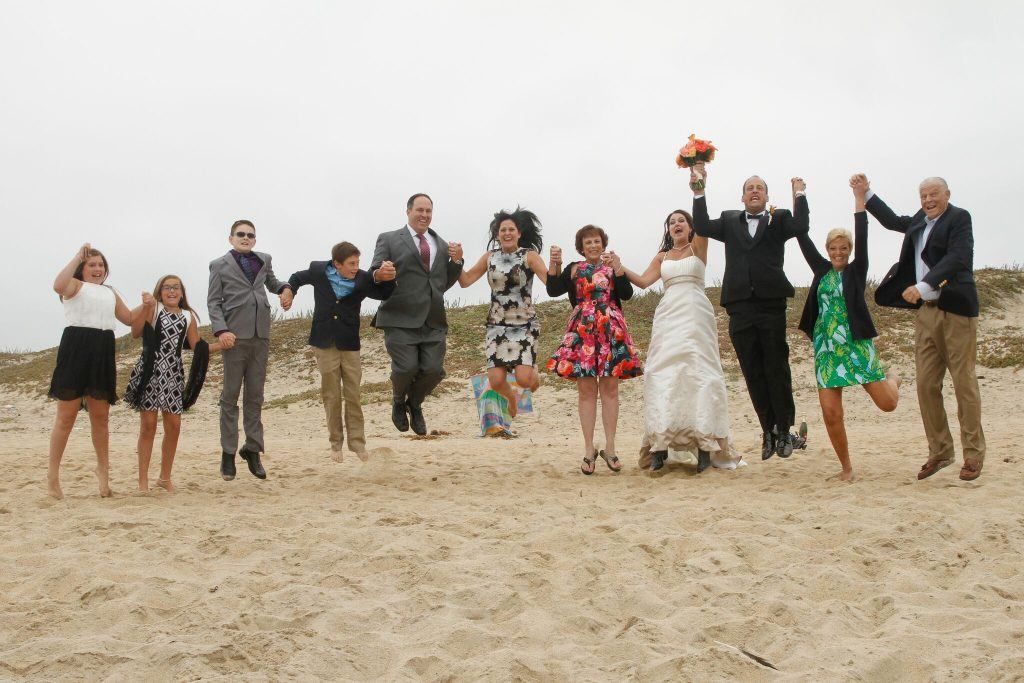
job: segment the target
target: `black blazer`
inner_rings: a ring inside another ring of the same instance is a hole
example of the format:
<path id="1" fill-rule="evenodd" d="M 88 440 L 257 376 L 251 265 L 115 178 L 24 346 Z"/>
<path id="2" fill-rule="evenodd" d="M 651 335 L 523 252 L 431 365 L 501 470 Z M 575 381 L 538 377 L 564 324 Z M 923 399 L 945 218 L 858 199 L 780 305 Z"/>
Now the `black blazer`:
<path id="1" fill-rule="evenodd" d="M 299 271 L 290 276 L 289 284 L 296 295 L 302 285 L 312 285 L 314 293 L 314 309 L 309 340 L 310 345 L 320 348 L 334 347 L 340 350 L 359 351 L 360 304 L 367 297 L 383 301 L 390 296 L 395 286 L 393 281 L 375 283 L 367 271 L 359 270 L 355 278 L 355 287 L 349 295 L 340 299 L 336 297 L 326 274 L 326 268 L 330 261 L 313 261 L 307 270 Z"/>
<path id="2" fill-rule="evenodd" d="M 744 211 L 724 211 L 718 219 L 710 219 L 705 197 L 695 197 L 693 203 L 694 230 L 699 235 L 725 243 L 726 261 L 721 293 L 721 305 L 727 308 L 732 303 L 750 299 L 782 299 L 794 296 L 794 289 L 783 271 L 786 240 L 809 231 L 809 207 L 805 196 L 799 196 L 795 204 L 795 214 L 785 209 L 776 209 L 770 221 L 767 217 L 762 218 L 754 236 L 750 236 L 747 222 L 744 217 Z"/>
<path id="3" fill-rule="evenodd" d="M 867 214 L 863 211 L 854 213 L 855 223 L 854 250 L 850 261 L 842 274 L 843 295 L 847 309 L 851 331 L 854 339 L 869 339 L 878 336 L 865 301 L 865 290 L 868 268 L 868 248 L 867 241 L 868 231 Z M 814 273 L 814 278 L 808 292 L 799 326 L 813 342 L 814 327 L 819 315 L 817 292 L 822 277 L 832 270 L 831 261 L 821 255 L 808 235 L 802 234 L 797 236 L 798 243 L 808 264 Z"/>
<path id="4" fill-rule="evenodd" d="M 923 261 L 930 268 L 923 281 L 939 291 L 938 306 L 941 310 L 968 317 L 976 317 L 979 313 L 979 304 L 973 270 L 973 257 L 974 245 L 971 216 L 968 211 L 950 204 L 934 226 L 922 251 Z M 906 308 L 918 308 L 921 304 L 910 304 L 902 298 L 903 290 L 917 283 L 914 249 L 914 240 L 927 223 L 922 209 L 912 216 L 897 216 L 876 194 L 866 202 L 866 208 L 885 228 L 905 234 L 899 259 L 890 269 L 876 290 L 875 298 L 878 305 Z"/>
<path id="5" fill-rule="evenodd" d="M 546 285 L 546 291 L 549 296 L 556 297 L 567 294 L 571 305 L 575 307 L 577 303 L 575 292 L 574 279 L 572 275 L 573 266 L 582 262 L 574 262 L 567 265 L 558 276 L 549 275 Z M 611 297 L 615 304 L 621 309 L 621 301 L 630 299 L 633 294 L 633 288 L 627 276 L 623 275 L 614 276 Z"/>

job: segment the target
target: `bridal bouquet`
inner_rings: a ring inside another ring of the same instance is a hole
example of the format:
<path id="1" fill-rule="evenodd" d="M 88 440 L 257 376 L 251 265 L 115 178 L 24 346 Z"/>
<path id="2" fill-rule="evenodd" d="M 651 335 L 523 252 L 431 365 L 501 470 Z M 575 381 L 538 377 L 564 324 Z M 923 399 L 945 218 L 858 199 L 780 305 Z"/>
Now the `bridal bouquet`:
<path id="1" fill-rule="evenodd" d="M 691 134 L 686 145 L 681 148 L 678 153 L 676 159 L 677 166 L 681 168 L 691 168 L 700 162 L 708 163 L 714 160 L 717 149 L 710 141 L 696 138 L 694 134 Z M 698 180 L 693 183 L 694 189 L 700 190 L 704 188 L 704 180 L 698 171 Z"/>

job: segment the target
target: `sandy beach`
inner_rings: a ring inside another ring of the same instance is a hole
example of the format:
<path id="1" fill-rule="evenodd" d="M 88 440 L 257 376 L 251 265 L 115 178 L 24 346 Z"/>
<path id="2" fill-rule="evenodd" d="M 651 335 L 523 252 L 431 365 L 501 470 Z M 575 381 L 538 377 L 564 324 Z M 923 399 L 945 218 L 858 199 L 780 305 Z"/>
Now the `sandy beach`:
<path id="1" fill-rule="evenodd" d="M 429 427 L 449 433 L 416 441 L 394 431 L 384 402 L 365 405 L 371 461 L 330 462 L 320 404 L 304 399 L 266 410 L 268 480 L 259 482 L 242 467 L 232 483 L 219 478 L 215 372 L 197 408 L 186 416 L 174 472 L 178 493 L 135 494 L 137 417 L 122 405 L 111 413 L 112 500 L 97 497 L 87 423 L 80 419 L 66 452 L 60 503 L 44 496 L 45 456 L 53 405 L 38 397 L 6 388 L 1 398 L 0 444 L 6 475 L 0 483 L 0 522 L 5 558 L 0 626 L 0 678 L 117 680 L 322 679 L 351 680 L 799 680 L 1021 680 L 1024 675 L 1024 506 L 1021 501 L 1022 378 L 1015 368 L 980 368 L 989 454 L 982 478 L 967 484 L 954 466 L 921 483 L 914 476 L 927 453 L 907 355 L 892 361 L 908 379 L 898 411 L 881 415 L 862 391 L 847 392 L 847 423 L 858 481 L 851 485 L 824 481 L 839 468 L 823 430 L 807 350 L 794 346 L 797 412 L 810 423 L 810 447 L 787 460 L 760 461 L 758 428 L 740 379 L 729 375 L 734 439 L 749 465 L 734 472 L 671 466 L 660 477 L 639 471 L 634 462 L 641 435 L 642 380 L 625 383 L 619 442 L 626 469 L 614 476 L 601 463 L 596 477 L 581 476 L 574 390 L 551 378 L 536 396 L 537 415 L 518 420 L 518 440 L 481 439 L 468 386 L 427 402 Z M 267 398 L 317 389 L 318 378 L 308 356 L 298 355 L 272 369 Z M 388 376 L 378 347 L 364 349 L 367 384 Z M 983 324 L 989 337 L 1018 318 L 1019 305 Z M 741 653 L 740 648 L 764 658 L 776 671 Z"/>

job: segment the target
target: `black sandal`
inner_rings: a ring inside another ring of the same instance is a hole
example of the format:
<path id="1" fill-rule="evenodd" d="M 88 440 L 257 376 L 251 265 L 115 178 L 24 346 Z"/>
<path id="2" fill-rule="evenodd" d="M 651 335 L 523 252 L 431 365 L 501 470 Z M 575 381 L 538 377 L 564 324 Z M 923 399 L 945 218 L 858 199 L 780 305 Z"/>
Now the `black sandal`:
<path id="1" fill-rule="evenodd" d="M 598 457 L 598 453 L 595 448 L 592 458 L 583 457 L 583 465 L 581 465 L 581 471 L 586 475 L 590 475 L 594 474 L 596 467 L 596 462 Z M 586 468 L 586 465 L 590 467 L 589 472 Z"/>
<path id="2" fill-rule="evenodd" d="M 601 458 L 605 461 L 609 469 L 613 472 L 620 472 L 622 468 L 621 463 L 616 455 L 607 455 L 602 449 L 599 454 Z"/>
<path id="3" fill-rule="evenodd" d="M 702 449 L 698 449 L 697 457 L 698 457 L 697 471 L 698 473 L 702 472 L 711 465 L 710 452 Z"/>

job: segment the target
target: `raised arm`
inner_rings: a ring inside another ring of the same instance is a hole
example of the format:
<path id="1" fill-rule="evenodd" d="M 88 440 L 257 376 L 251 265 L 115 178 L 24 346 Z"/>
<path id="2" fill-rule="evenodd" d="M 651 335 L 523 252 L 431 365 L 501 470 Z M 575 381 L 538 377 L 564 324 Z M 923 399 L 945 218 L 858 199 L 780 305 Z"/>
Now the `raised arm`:
<path id="1" fill-rule="evenodd" d="M 693 192 L 693 208 L 692 213 L 694 220 L 693 229 L 699 236 L 724 241 L 721 219 L 710 219 L 707 207 L 705 194 L 707 179 L 707 173 L 702 162 L 697 165 L 704 179 L 704 187 L 696 186 L 697 175 L 694 169 L 691 168 L 690 187 Z"/>
<path id="2" fill-rule="evenodd" d="M 446 270 L 447 278 L 445 291 L 453 287 L 456 282 L 460 282 L 460 277 L 464 268 L 464 258 L 462 245 L 458 242 L 453 242 L 448 244 L 449 248 L 448 259 L 446 265 Z"/>
<path id="3" fill-rule="evenodd" d="M 855 269 L 862 283 L 866 282 L 869 262 L 868 249 L 868 223 L 866 209 L 866 195 L 868 188 L 866 177 L 862 175 L 856 175 L 850 178 L 850 186 L 854 195 L 855 202 L 854 225 L 854 252 L 851 264 Z"/>
<path id="4" fill-rule="evenodd" d="M 489 252 L 485 252 L 470 269 L 462 268 L 458 277 L 458 283 L 463 288 L 469 287 L 483 276 L 487 272 Z"/>
<path id="5" fill-rule="evenodd" d="M 115 318 L 124 325 L 132 326 L 134 317 L 141 314 L 142 310 L 142 306 L 138 307 L 134 310 L 128 308 L 116 291 L 114 291 L 115 301 Z"/>
<path id="6" fill-rule="evenodd" d="M 61 269 L 55 279 L 53 285 L 53 290 L 64 299 L 69 299 L 74 297 L 78 292 L 81 287 L 82 282 L 74 278 L 74 274 L 78 267 L 87 260 L 91 245 L 88 243 L 84 243 L 65 267 Z"/>
<path id="7" fill-rule="evenodd" d="M 546 285 L 549 274 L 548 266 L 544 262 L 539 253 L 531 250 L 527 252 L 527 265 L 542 283 Z"/>
<path id="8" fill-rule="evenodd" d="M 142 304 L 131 311 L 131 333 L 133 338 L 141 338 L 144 326 L 147 321 L 152 321 L 156 310 L 156 300 L 149 292 L 142 292 L 141 297 Z"/>
<path id="9" fill-rule="evenodd" d="M 793 214 L 791 219 L 784 222 L 782 227 L 784 239 L 788 239 L 802 235 L 807 235 L 809 231 L 809 208 L 806 196 L 806 183 L 799 177 L 791 178 L 793 202 Z"/>
<path id="10" fill-rule="evenodd" d="M 912 216 L 899 216 L 878 197 L 870 188 L 870 184 L 865 174 L 857 174 L 853 177 L 864 184 L 866 191 L 866 197 L 865 206 L 867 211 L 878 220 L 881 225 L 887 229 L 905 234 L 912 224 Z"/>
<path id="11" fill-rule="evenodd" d="M 642 274 L 638 274 L 627 268 L 623 268 L 625 275 L 632 284 L 642 289 L 646 289 L 656 283 L 660 277 L 660 268 L 666 252 L 659 252 L 652 260 L 647 269 Z"/>

